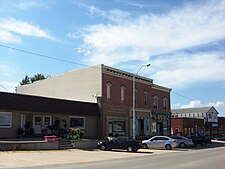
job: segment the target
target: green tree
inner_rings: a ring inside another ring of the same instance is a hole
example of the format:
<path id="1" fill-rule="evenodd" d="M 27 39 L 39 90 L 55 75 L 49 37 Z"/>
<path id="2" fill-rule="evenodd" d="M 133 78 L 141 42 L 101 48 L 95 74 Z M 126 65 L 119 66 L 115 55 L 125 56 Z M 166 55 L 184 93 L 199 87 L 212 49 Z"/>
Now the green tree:
<path id="1" fill-rule="evenodd" d="M 49 75 L 45 76 L 44 74 L 37 74 L 39 73 L 36 74 L 32 77 L 30 77 L 26 74 L 25 76 L 20 83 L 20 85 L 24 85 L 32 83 L 39 80 L 48 79 L 46 78 L 51 77 Z"/>
<path id="2" fill-rule="evenodd" d="M 27 74 L 25 76 L 20 83 L 20 85 L 24 85 L 29 84 L 31 83 L 30 79 Z"/>
<path id="3" fill-rule="evenodd" d="M 32 83 L 39 80 L 47 79 L 49 76 L 48 75 L 46 76 L 43 74 L 35 74 L 34 76 L 30 78 L 31 83 Z"/>

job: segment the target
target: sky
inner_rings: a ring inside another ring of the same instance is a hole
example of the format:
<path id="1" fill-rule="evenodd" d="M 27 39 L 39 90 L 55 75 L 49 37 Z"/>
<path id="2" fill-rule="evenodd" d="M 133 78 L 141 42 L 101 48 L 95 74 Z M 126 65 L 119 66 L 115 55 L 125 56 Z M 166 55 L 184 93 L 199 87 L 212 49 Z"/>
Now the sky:
<path id="1" fill-rule="evenodd" d="M 219 0 L 112 0 L 108 1 L 104 0 L 15 0 L 0 0 L 0 91 L 11 92 L 15 92 L 15 88 L 26 74 L 32 76 L 38 73 L 42 73 L 46 75 L 55 76 L 65 72 L 99 64 L 103 64 L 133 73 L 136 73 L 143 64 L 151 63 L 151 67 L 143 67 L 138 74 L 153 79 L 155 84 L 161 85 L 172 88 L 171 97 L 171 104 L 172 108 L 186 108 L 208 106 L 214 106 L 218 111 L 220 116 L 225 116 L 225 0 Z"/>

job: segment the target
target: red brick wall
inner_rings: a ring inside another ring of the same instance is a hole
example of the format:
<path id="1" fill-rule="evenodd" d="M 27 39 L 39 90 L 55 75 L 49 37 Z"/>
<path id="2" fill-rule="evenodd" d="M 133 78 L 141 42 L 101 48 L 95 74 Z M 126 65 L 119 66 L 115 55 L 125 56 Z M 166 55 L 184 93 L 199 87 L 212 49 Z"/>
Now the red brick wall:
<path id="1" fill-rule="evenodd" d="M 200 127 L 204 127 L 204 121 L 203 119 L 189 118 L 171 118 L 171 127 L 173 131 L 176 131 L 176 128 L 178 128 L 180 133 L 182 134 L 180 135 L 185 135 L 185 128 L 194 128 L 194 132 L 195 130 L 196 124 L 198 128 Z M 175 132 L 172 134 L 176 134 Z"/>
<path id="2" fill-rule="evenodd" d="M 151 107 L 153 107 L 153 97 L 156 95 L 158 98 L 158 111 L 162 112 L 166 110 L 163 109 L 163 99 L 166 97 L 168 100 L 168 107 L 167 111 L 170 112 L 171 109 L 169 108 L 171 107 L 170 104 L 170 93 L 159 90 L 153 89 L 151 91 L 150 99 Z"/>
<path id="3" fill-rule="evenodd" d="M 102 78 L 102 84 L 103 106 L 103 135 L 106 135 L 107 125 L 107 116 L 116 117 L 120 117 L 125 118 L 127 119 L 126 126 L 128 137 L 130 133 L 130 108 L 132 108 L 132 101 L 133 93 L 132 91 L 133 87 L 133 83 L 132 79 L 126 79 L 111 75 L 103 73 Z M 157 95 L 159 99 L 159 110 L 157 111 L 165 112 L 165 110 L 163 110 L 163 98 L 167 96 L 168 102 L 168 108 L 169 106 L 168 112 L 170 112 L 170 93 L 161 91 L 162 90 L 151 89 L 151 86 L 149 85 L 137 82 L 136 81 L 135 86 L 138 90 L 137 97 L 136 108 L 143 108 L 152 109 L 153 107 L 153 95 Z M 106 85 L 108 81 L 112 84 L 111 89 L 110 99 L 107 99 L 107 92 Z M 121 102 L 121 87 L 123 84 L 126 88 L 125 93 L 124 99 L 125 98 L 124 102 Z M 144 91 L 148 91 L 148 101 L 147 105 L 145 105 L 144 100 Z"/>
<path id="4" fill-rule="evenodd" d="M 133 81 L 131 80 L 125 79 L 118 77 L 106 74 L 103 74 L 103 80 L 102 87 L 103 97 L 104 101 L 107 101 L 106 94 L 107 93 L 106 89 L 106 85 L 107 81 L 112 83 L 111 92 L 111 97 L 110 101 L 112 104 L 121 105 L 131 106 L 132 105 L 133 91 Z M 163 110 L 163 99 L 166 97 L 168 100 L 168 112 L 170 112 L 170 94 L 169 92 L 165 92 L 160 90 L 152 89 L 150 85 L 145 84 L 137 82 L 134 84 L 138 91 L 137 94 L 137 98 L 136 107 L 141 108 L 153 108 L 153 95 L 154 97 L 156 95 L 159 99 L 158 107 L 159 105 L 158 111 L 162 112 L 166 110 Z M 125 99 L 124 103 L 121 103 L 121 99 L 120 90 L 121 85 L 123 85 L 126 87 L 125 94 Z M 148 101 L 147 105 L 145 105 L 144 100 L 144 91 L 148 91 Z"/>

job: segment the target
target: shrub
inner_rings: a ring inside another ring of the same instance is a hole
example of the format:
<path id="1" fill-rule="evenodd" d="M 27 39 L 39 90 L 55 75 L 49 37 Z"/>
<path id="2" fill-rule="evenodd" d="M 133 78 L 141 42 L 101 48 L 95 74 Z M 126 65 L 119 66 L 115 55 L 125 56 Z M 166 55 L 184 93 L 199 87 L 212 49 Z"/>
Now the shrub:
<path id="1" fill-rule="evenodd" d="M 84 134 L 84 133 L 81 129 L 77 128 L 73 128 L 72 130 L 71 128 L 69 135 L 69 139 L 75 141 L 81 140 Z"/>

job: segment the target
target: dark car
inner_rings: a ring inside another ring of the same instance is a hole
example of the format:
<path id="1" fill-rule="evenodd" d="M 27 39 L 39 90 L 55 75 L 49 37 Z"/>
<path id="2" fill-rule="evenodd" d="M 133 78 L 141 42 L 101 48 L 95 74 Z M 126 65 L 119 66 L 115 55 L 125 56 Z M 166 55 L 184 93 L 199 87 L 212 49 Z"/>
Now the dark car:
<path id="1" fill-rule="evenodd" d="M 194 144 L 193 146 L 196 147 L 198 145 L 206 146 L 204 145 L 208 144 L 212 144 L 211 139 L 209 136 L 192 136 L 190 137 L 186 137 L 191 139 L 192 139 L 192 140 Z"/>
<path id="2" fill-rule="evenodd" d="M 115 137 L 117 138 L 112 138 L 112 139 L 108 141 L 104 141 L 98 142 L 98 143 L 97 147 L 101 149 L 99 150 L 103 150 L 120 149 L 125 149 L 129 152 L 135 152 L 139 149 L 141 148 L 141 144 L 139 142 L 132 139 L 127 138 L 123 137 Z"/>

